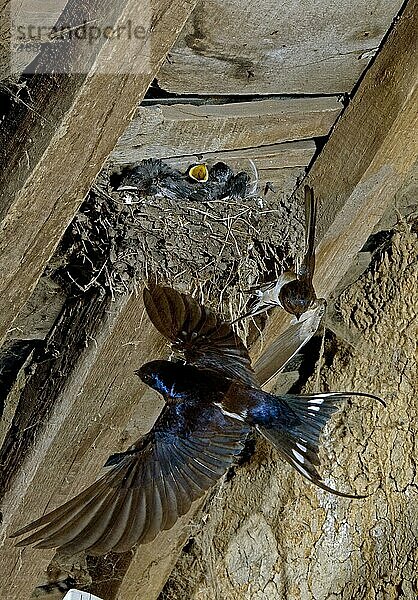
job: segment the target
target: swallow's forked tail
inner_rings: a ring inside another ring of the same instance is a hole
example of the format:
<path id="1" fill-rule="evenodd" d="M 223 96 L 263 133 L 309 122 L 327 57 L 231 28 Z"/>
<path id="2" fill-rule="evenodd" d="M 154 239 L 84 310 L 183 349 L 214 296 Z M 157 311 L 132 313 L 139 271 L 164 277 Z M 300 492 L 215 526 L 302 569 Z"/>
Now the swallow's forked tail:
<path id="1" fill-rule="evenodd" d="M 279 408 L 279 416 L 270 420 L 265 412 L 263 422 L 256 425 L 257 430 L 279 451 L 280 455 L 294 467 L 304 477 L 321 488 L 336 495 L 349 498 L 363 498 L 367 495 L 358 495 L 341 492 L 326 485 L 322 480 L 316 467 L 321 463 L 318 455 L 320 435 L 323 429 L 332 414 L 338 409 L 341 402 L 352 396 L 361 396 L 376 399 L 385 406 L 384 401 L 373 395 L 357 392 L 327 392 L 309 395 L 286 395 L 278 397 L 259 391 L 264 395 L 266 408 L 268 404 L 272 409 L 272 399 Z"/>

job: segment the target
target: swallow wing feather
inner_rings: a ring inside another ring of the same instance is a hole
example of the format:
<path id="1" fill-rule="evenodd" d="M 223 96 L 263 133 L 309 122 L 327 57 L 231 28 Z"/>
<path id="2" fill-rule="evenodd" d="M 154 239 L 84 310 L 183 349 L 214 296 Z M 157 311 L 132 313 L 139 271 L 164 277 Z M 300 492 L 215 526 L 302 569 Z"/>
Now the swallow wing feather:
<path id="1" fill-rule="evenodd" d="M 185 405 L 167 404 L 150 433 L 141 438 L 126 452 L 114 455 L 108 461 L 109 469 L 99 480 L 68 502 L 14 533 L 12 538 L 31 532 L 29 536 L 18 542 L 19 546 L 34 544 L 39 548 L 57 547 L 70 554 L 85 551 L 89 554 L 104 554 L 110 551 L 121 552 L 129 550 L 134 545 L 151 541 L 160 531 L 171 528 L 179 517 L 188 511 L 192 502 L 201 496 L 226 472 L 242 449 L 248 430 L 246 425 L 224 415 L 216 407 L 210 406 L 200 409 L 197 421 L 186 414 L 188 409 Z"/>
<path id="2" fill-rule="evenodd" d="M 186 362 L 202 368 L 211 369 L 253 386 L 258 386 L 247 348 L 241 339 L 234 331 L 231 325 L 223 320 L 219 315 L 199 303 L 189 295 L 178 292 L 168 287 L 156 285 L 144 289 L 144 301 L 148 316 L 158 331 L 172 343 L 173 347 L 183 354 Z"/>
<path id="3" fill-rule="evenodd" d="M 325 301 L 318 301 L 317 306 L 303 314 L 300 321 L 291 324 L 268 348 L 260 357 L 256 362 L 254 366 L 256 372 L 263 385 L 278 373 L 282 371 L 290 361 L 312 337 L 317 331 L 325 311 L 326 306 Z"/>

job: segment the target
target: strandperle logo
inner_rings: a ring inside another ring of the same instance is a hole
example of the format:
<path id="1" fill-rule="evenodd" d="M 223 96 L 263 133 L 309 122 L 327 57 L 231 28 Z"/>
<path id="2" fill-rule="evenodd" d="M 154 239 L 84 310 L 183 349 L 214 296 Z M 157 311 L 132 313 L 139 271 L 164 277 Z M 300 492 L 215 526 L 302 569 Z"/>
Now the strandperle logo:
<path id="1" fill-rule="evenodd" d="M 106 39 L 120 39 L 125 38 L 129 40 L 133 39 L 145 41 L 147 36 L 147 32 L 144 26 L 133 23 L 129 18 L 125 24 L 119 24 L 115 26 L 109 26 L 100 27 L 88 21 L 84 21 L 81 26 L 73 27 L 66 25 L 54 26 L 51 28 L 46 25 L 24 24 L 16 26 L 16 39 L 21 42 L 25 41 L 30 42 L 38 41 L 40 42 L 62 40 L 87 40 L 91 43 L 102 37 Z"/>
<path id="2" fill-rule="evenodd" d="M 10 42 L 9 69 L 12 74 L 29 73 L 86 73 L 121 74 L 125 73 L 140 74 L 149 73 L 151 69 L 150 60 L 152 10 L 149 2 L 141 2 L 141 9 L 128 8 L 113 12 L 107 3 L 99 3 L 94 13 L 82 6 L 71 6 L 72 13 L 64 0 L 11 0 L 9 7 L 9 36 Z"/>

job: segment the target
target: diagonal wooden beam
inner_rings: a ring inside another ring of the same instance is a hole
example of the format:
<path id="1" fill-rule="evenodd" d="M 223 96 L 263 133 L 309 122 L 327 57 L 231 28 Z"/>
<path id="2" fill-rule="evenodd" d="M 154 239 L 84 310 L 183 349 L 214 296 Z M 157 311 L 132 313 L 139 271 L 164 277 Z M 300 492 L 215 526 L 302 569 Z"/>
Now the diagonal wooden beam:
<path id="1" fill-rule="evenodd" d="M 148 14 L 148 48 L 120 40 L 105 40 L 87 73 L 77 74 L 79 67 L 64 63 L 61 68 L 72 69 L 71 74 L 36 75 L 27 82 L 27 103 L 15 105 L 2 124 L 0 186 L 0 343 L 16 316 L 30 295 L 67 226 L 76 212 L 100 169 L 130 120 L 135 110 L 195 5 L 195 0 L 155 0 L 151 1 L 119 0 L 110 3 L 90 0 L 81 7 L 88 14 L 93 14 L 95 21 L 105 24 L 133 22 L 143 14 Z M 46 44 L 38 58 L 38 68 L 47 68 L 55 47 L 51 44 Z M 65 9 L 75 20 L 81 9 L 79 1 L 71 0 Z M 130 71 L 123 64 L 127 51 L 132 62 Z M 113 66 L 113 74 L 109 74 L 109 64 Z"/>
<path id="2" fill-rule="evenodd" d="M 59 383 L 57 393 L 52 390 L 49 398 L 25 418 L 34 419 L 26 424 L 38 433 L 30 446 L 23 452 L 19 446 L 13 451 L 22 458 L 17 464 L 9 463 L 14 472 L 12 486 L 7 483 L 2 505 L 3 517 L 0 552 L 0 598 L 28 598 L 36 586 L 46 582 L 45 571 L 55 551 L 40 551 L 32 548 L 18 549 L 7 536 L 22 520 L 42 513 L 73 495 L 81 487 L 93 482 L 111 451 L 126 448 L 129 432 L 134 438 L 149 430 L 161 408 L 157 395 L 150 393 L 134 374 L 134 370 L 153 356 L 165 356 L 165 343 L 146 318 L 142 319 L 144 311 L 142 297 L 134 294 L 129 298 L 122 298 L 107 308 L 96 332 L 89 336 L 88 344 L 69 373 L 65 372 L 74 345 L 69 340 L 69 347 L 61 352 L 60 373 L 51 374 L 49 379 L 56 378 Z M 95 310 L 90 309 L 84 317 L 83 328 L 69 311 L 67 322 L 55 325 L 58 336 L 73 328 L 74 334 L 97 320 L 96 312 L 101 306 L 96 304 Z M 30 402 L 31 391 L 39 388 L 33 380 L 43 365 L 39 362 L 19 394 Z M 49 402 L 48 414 L 41 425 L 36 415 L 41 416 L 45 402 Z M 15 433 L 18 438 L 26 436 L 24 430 Z"/>

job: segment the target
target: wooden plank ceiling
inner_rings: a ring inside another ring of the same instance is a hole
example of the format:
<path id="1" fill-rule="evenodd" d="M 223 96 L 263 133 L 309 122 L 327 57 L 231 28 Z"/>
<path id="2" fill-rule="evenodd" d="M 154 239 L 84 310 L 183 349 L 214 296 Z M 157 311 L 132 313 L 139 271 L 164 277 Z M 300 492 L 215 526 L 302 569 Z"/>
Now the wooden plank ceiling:
<path id="1" fill-rule="evenodd" d="M 240 0 L 204 0 L 198 4 L 157 77 L 161 87 L 171 92 L 193 94 L 336 94 L 350 91 L 378 47 L 392 20 L 402 5 L 399 0 L 388 0 L 372 3 L 367 0 L 356 0 L 348 4 L 331 0 L 309 0 L 289 2 L 282 0 L 261 0 L 256 3 L 245 3 Z"/>
<path id="2" fill-rule="evenodd" d="M 401 0 L 386 0 L 371 6 L 367 0 L 357 0 L 348 7 L 333 0 L 311 0 L 289 3 L 265 0 L 255 3 L 243 3 L 239 0 L 205 0 L 198 3 L 157 75 L 157 83 L 164 92 L 180 95 L 181 99 L 150 100 L 155 106 L 141 105 L 110 157 L 110 162 L 116 164 L 132 163 L 151 156 L 163 158 L 184 157 L 173 164 L 184 167 L 198 159 L 211 163 L 217 160 L 232 160 L 232 166 L 245 167 L 240 159 L 251 158 L 259 170 L 260 186 L 269 181 L 279 189 L 284 184 L 289 190 L 289 174 L 281 168 L 298 167 L 291 174 L 295 183 L 314 155 L 313 140 L 327 135 L 342 108 L 342 97 L 351 91 L 378 48 L 393 19 L 402 5 Z M 259 150 L 268 145 L 271 159 L 277 164 L 267 170 Z M 240 100 L 244 95 L 253 96 L 250 101 Z M 235 155 L 218 154 L 233 150 Z M 221 98 L 235 98 L 232 103 Z M 302 154 L 300 140 L 305 148 Z"/>

